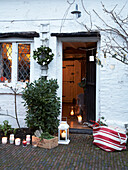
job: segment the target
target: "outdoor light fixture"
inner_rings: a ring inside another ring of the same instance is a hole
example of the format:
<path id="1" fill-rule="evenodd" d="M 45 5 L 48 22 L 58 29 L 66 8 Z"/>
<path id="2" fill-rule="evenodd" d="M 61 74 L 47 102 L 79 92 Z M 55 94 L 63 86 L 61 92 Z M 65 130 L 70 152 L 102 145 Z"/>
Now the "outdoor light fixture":
<path id="1" fill-rule="evenodd" d="M 89 61 L 94 61 L 94 56 L 89 56 Z"/>
<path id="2" fill-rule="evenodd" d="M 67 121 L 61 121 L 59 126 L 58 129 L 58 144 L 69 144 L 70 140 L 69 139 L 69 124 L 68 126 Z"/>
<path id="3" fill-rule="evenodd" d="M 91 51 L 92 53 L 89 57 L 89 61 L 93 62 L 94 61 L 94 57 L 93 52 L 94 54 L 93 49 L 94 51 L 93 47 Z"/>
<path id="4" fill-rule="evenodd" d="M 70 13 L 77 15 L 76 16 L 76 18 L 77 18 L 81 17 L 81 13 L 82 12 L 78 11 L 78 5 L 76 3 L 76 9 Z"/>

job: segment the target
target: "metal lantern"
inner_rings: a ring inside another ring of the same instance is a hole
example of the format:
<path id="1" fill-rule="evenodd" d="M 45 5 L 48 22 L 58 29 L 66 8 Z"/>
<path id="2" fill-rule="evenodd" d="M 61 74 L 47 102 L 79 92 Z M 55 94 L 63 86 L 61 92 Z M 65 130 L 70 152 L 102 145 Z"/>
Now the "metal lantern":
<path id="1" fill-rule="evenodd" d="M 70 140 L 69 139 L 69 124 L 68 126 L 67 121 L 61 121 L 59 126 L 58 129 L 58 144 L 69 144 Z"/>

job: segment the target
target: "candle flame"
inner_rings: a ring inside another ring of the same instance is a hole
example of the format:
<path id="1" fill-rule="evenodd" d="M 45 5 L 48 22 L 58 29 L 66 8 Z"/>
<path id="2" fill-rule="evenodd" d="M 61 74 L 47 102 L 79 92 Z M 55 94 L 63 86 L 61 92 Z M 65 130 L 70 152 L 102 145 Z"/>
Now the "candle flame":
<path id="1" fill-rule="evenodd" d="M 64 138 L 66 137 L 66 131 L 65 130 L 61 133 L 61 137 Z"/>
<path id="2" fill-rule="evenodd" d="M 78 117 L 77 115 L 78 121 L 80 124 L 82 121 L 82 116 L 80 114 Z"/>
<path id="3" fill-rule="evenodd" d="M 73 116 L 74 115 L 74 111 L 72 110 L 71 109 L 70 115 Z"/>

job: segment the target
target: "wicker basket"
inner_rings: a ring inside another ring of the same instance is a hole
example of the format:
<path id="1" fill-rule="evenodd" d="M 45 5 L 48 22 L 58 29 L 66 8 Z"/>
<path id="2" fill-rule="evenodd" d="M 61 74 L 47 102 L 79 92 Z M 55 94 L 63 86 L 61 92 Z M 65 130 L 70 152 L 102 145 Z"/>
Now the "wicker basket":
<path id="1" fill-rule="evenodd" d="M 58 137 L 55 137 L 51 139 L 47 140 L 48 139 L 42 139 L 44 140 L 40 141 L 40 138 L 33 136 L 32 137 L 32 145 L 36 145 L 35 144 L 39 147 L 41 147 L 47 149 L 51 149 L 58 146 Z"/>

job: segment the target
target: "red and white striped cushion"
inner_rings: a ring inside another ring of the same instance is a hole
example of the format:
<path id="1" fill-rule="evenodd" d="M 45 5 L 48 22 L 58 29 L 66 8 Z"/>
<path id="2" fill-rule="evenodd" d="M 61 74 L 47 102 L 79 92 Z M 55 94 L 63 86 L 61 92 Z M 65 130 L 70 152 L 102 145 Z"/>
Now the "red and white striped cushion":
<path id="1" fill-rule="evenodd" d="M 104 126 L 99 126 L 97 127 L 93 127 L 93 135 L 94 139 L 93 144 L 97 145 L 100 148 L 104 150 L 109 152 L 114 151 L 120 151 L 124 149 L 126 149 L 126 148 L 125 144 L 126 146 L 127 137 L 125 133 L 121 132 L 119 132 L 111 128 Z"/>

